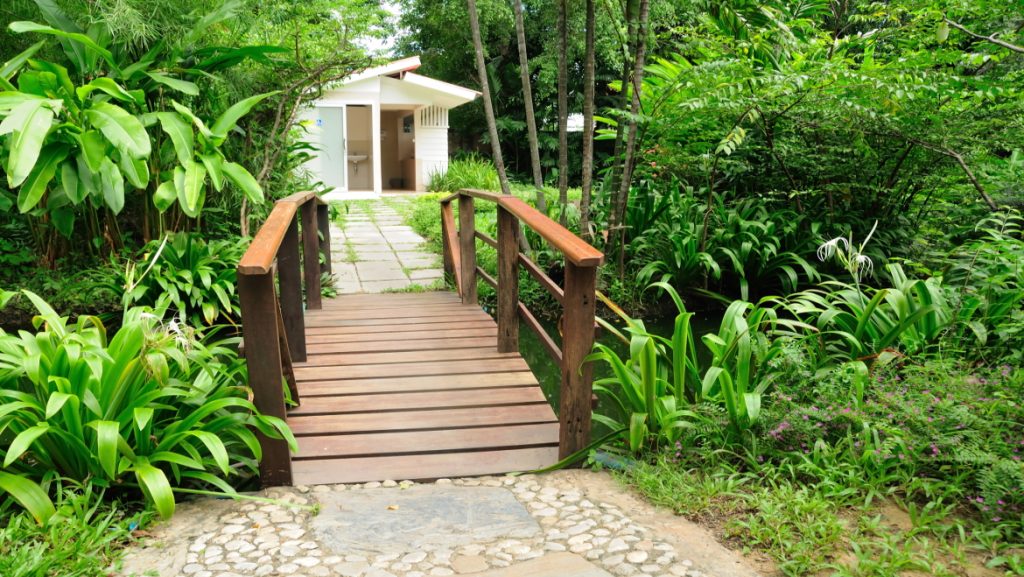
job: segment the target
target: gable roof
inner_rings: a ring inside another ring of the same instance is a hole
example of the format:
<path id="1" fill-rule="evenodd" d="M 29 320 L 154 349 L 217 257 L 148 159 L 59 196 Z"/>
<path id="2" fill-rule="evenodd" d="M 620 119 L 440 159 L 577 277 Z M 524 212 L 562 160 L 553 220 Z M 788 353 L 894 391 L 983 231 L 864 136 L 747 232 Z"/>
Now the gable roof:
<path id="1" fill-rule="evenodd" d="M 412 72 L 421 66 L 420 56 L 412 56 L 379 66 L 366 69 L 351 76 L 333 85 L 330 89 L 343 90 L 347 86 L 353 85 L 359 82 L 375 78 L 388 78 L 390 83 L 399 82 L 406 84 L 415 93 L 423 95 L 430 95 L 435 105 L 447 108 L 452 108 L 475 100 L 481 93 L 473 90 L 418 74 Z"/>

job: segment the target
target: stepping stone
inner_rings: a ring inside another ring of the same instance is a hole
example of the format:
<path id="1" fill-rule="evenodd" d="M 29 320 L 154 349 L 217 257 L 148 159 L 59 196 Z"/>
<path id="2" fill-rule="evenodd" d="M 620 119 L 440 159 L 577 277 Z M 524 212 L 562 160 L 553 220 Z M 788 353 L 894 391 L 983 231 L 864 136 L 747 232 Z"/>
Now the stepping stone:
<path id="1" fill-rule="evenodd" d="M 409 271 L 409 278 L 415 281 L 430 281 L 444 277 L 443 276 L 443 271 L 439 269 L 418 269 Z"/>
<path id="2" fill-rule="evenodd" d="M 407 279 L 396 280 L 370 281 L 364 281 L 362 285 L 364 292 L 371 293 L 381 293 L 386 291 L 406 289 L 411 286 L 412 283 Z"/>
<path id="3" fill-rule="evenodd" d="M 323 548 L 338 554 L 404 554 L 408 552 L 442 548 L 451 549 L 475 543 L 487 543 L 500 538 L 528 538 L 540 533 L 541 529 L 535 520 L 508 489 L 493 487 L 460 487 L 429 485 L 417 485 L 404 490 L 360 491 L 315 494 L 321 505 L 319 513 L 310 522 L 312 532 Z"/>
<path id="4" fill-rule="evenodd" d="M 608 572 L 577 555 L 569 553 L 560 552 L 546 555 L 542 557 L 515 564 L 510 567 L 469 574 L 475 577 L 612 577 Z"/>
<path id="5" fill-rule="evenodd" d="M 356 267 L 360 281 L 365 284 L 368 281 L 403 280 L 407 282 L 408 278 L 398 263 L 382 262 L 357 262 Z"/>

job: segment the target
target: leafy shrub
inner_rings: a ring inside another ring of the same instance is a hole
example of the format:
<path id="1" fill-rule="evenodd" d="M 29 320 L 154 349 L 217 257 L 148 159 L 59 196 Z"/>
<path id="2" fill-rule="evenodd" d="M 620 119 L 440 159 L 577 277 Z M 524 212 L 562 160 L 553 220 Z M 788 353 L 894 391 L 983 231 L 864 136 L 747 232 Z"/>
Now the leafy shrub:
<path id="1" fill-rule="evenodd" d="M 500 185 L 495 167 L 491 162 L 478 155 L 471 155 L 464 158 L 451 160 L 446 171 L 442 173 L 430 174 L 427 190 L 433 192 L 455 192 L 464 188 L 478 189 L 492 191 L 500 191 Z"/>
<path id="2" fill-rule="evenodd" d="M 140 252 L 141 266 L 133 261 L 112 268 L 109 276 L 95 286 L 121 295 L 124 307 L 140 306 L 177 311 L 192 326 L 211 325 L 217 323 L 235 323 L 240 317 L 240 304 L 236 293 L 238 264 L 247 247 L 248 240 L 205 241 L 200 235 L 191 233 L 172 233 L 162 241 L 155 240 L 147 244 Z"/>
<path id="3" fill-rule="evenodd" d="M 52 474 L 82 482 L 90 480 L 97 486 L 140 490 L 162 516 L 170 516 L 174 509 L 174 491 L 205 487 L 232 493 L 228 480 L 254 475 L 262 452 L 252 428 L 272 437 L 294 440 L 281 419 L 259 415 L 248 398 L 244 364 L 232 347 L 237 340 L 200 342 L 188 327 L 173 321 L 165 323 L 152 310 L 139 307 L 127 310 L 121 327 L 109 341 L 105 326 L 96 317 L 81 317 L 72 325 L 33 293 L 24 293 L 38 308 L 35 333 L 23 331 L 17 336 L 0 331 L 0 459 L 0 487 L 41 520 L 53 514 L 53 505 L 37 484 Z"/>

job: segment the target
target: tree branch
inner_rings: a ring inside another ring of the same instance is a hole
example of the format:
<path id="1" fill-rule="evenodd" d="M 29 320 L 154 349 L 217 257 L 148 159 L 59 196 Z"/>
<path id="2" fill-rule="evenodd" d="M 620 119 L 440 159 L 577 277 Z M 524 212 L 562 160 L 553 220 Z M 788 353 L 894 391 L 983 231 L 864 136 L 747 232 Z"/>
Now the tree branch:
<path id="1" fill-rule="evenodd" d="M 1024 46 L 1016 45 L 1002 40 L 997 37 L 997 34 L 993 34 L 989 36 L 978 34 L 968 29 L 959 23 L 948 18 L 944 18 L 944 21 L 951 26 L 965 33 L 974 38 L 992 43 L 1015 52 L 1024 54 Z"/>
<path id="2" fill-rule="evenodd" d="M 973 186 L 979 193 L 985 202 L 992 211 L 998 211 L 998 206 L 989 194 L 985 191 L 980 182 L 966 163 L 961 154 L 947 147 L 936 146 L 916 139 L 908 139 L 909 141 L 921 147 L 954 159 L 963 171 Z"/>

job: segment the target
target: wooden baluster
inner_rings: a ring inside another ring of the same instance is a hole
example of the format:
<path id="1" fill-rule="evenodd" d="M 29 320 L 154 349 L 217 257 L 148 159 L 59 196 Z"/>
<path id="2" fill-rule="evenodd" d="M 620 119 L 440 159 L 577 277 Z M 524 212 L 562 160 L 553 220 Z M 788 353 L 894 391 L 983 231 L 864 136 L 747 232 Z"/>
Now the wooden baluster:
<path id="1" fill-rule="evenodd" d="M 477 304 L 477 299 L 475 218 L 473 197 L 466 195 L 459 195 L 459 219 L 460 223 L 459 238 L 460 247 L 462 300 L 463 304 Z"/>
<path id="2" fill-rule="evenodd" d="M 560 424 L 559 454 L 561 459 L 587 446 L 590 442 L 592 395 L 592 369 L 590 363 L 583 367 L 583 360 L 591 351 L 594 339 L 596 267 L 580 267 L 567 260 L 565 266 L 564 308 L 562 376 L 559 417 Z"/>
<path id="3" fill-rule="evenodd" d="M 518 259 L 519 253 L 519 224 L 517 218 L 503 207 L 498 207 L 498 244 L 497 313 L 498 335 L 497 352 L 519 352 L 519 319 L 518 315 L 519 291 Z"/>
<path id="4" fill-rule="evenodd" d="M 243 334 L 250 386 L 253 392 L 255 406 L 263 414 L 285 419 L 286 415 L 284 402 L 282 376 L 282 358 L 279 346 L 278 315 L 274 291 L 273 272 L 257 275 L 238 274 L 238 286 L 241 309 Z M 271 439 L 256 431 L 264 455 L 260 463 L 261 482 L 265 486 L 276 486 L 292 484 L 291 463 L 287 442 L 280 439 Z"/>
<path id="5" fill-rule="evenodd" d="M 332 274 L 330 220 L 329 205 L 325 204 L 316 204 L 318 230 L 320 234 L 320 253 L 324 259 L 321 265 L 321 272 L 328 275 Z"/>
<path id="6" fill-rule="evenodd" d="M 301 206 L 302 236 L 303 268 L 305 282 L 306 306 L 307 310 L 318 310 L 322 308 L 322 303 L 319 256 L 319 245 L 317 215 L 315 200 L 310 200 Z"/>
<path id="7" fill-rule="evenodd" d="M 298 236 L 298 220 L 292 219 L 282 240 L 277 255 L 281 311 L 293 360 L 297 362 L 304 362 L 306 358 L 305 330 L 302 297 L 301 277 Z"/>

